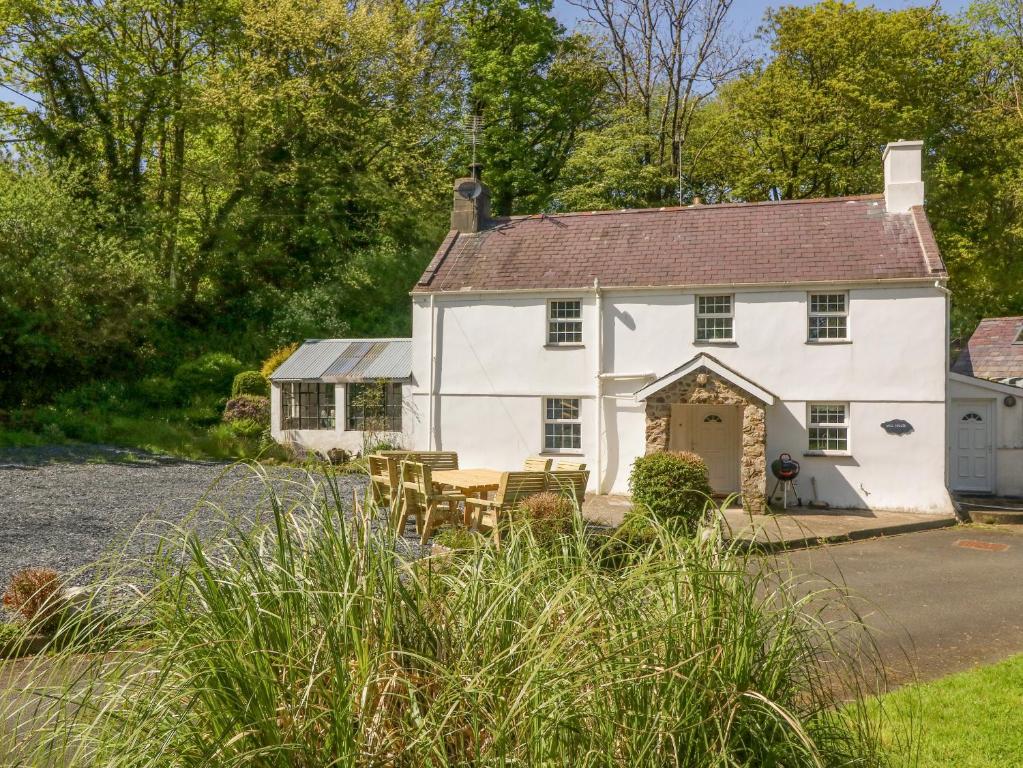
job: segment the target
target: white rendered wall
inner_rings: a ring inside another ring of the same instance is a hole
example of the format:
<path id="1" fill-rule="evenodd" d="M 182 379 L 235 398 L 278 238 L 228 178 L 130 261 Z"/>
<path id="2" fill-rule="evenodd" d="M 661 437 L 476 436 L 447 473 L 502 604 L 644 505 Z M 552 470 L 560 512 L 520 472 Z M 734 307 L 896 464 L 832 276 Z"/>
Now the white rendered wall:
<path id="1" fill-rule="evenodd" d="M 271 436 L 278 443 L 295 445 L 304 449 L 324 453 L 335 448 L 355 453 L 362 453 L 366 445 L 366 433 L 362 431 L 350 431 L 345 429 L 345 398 L 347 389 L 344 384 L 336 384 L 335 389 L 335 428 L 322 430 L 281 430 L 281 384 L 273 381 L 271 389 Z M 403 384 L 402 389 L 403 406 L 402 421 L 403 432 L 380 432 L 372 434 L 375 442 L 383 441 L 400 446 L 410 445 L 412 440 L 411 434 L 416 430 L 415 424 L 417 417 L 411 396 L 412 388 L 410 384 Z"/>
<path id="2" fill-rule="evenodd" d="M 833 505 L 930 511 L 951 509 L 945 486 L 945 296 L 931 284 L 848 288 L 850 343 L 807 344 L 807 289 L 709 290 L 706 294 L 734 293 L 734 344 L 695 343 L 695 294 L 681 290 L 603 292 L 603 373 L 663 375 L 704 351 L 771 392 L 781 401 L 768 412 L 768 451 L 771 459 L 784 449 L 803 462 L 809 498 L 809 475 L 817 477 L 820 497 Z M 429 446 L 431 325 L 436 347 L 433 448 L 459 451 L 463 465 L 515 469 L 525 456 L 542 452 L 542 397 L 574 395 L 583 399 L 583 457 L 593 471 L 597 462 L 596 297 L 592 290 L 549 295 L 436 295 L 433 324 L 429 296 L 413 296 L 413 401 L 422 418 L 412 439 L 416 448 Z M 601 452 L 605 492 L 626 493 L 629 467 L 645 448 L 645 407 L 630 396 L 650 380 L 620 380 L 604 382 Z M 851 403 L 852 457 L 804 457 L 806 401 Z M 584 347 L 564 349 L 544 347 L 548 298 L 579 298 L 583 305 Z M 901 438 L 886 434 L 879 423 L 898 417 L 913 423 L 915 433 Z"/>
<path id="3" fill-rule="evenodd" d="M 959 399 L 989 401 L 995 421 L 994 449 L 995 471 L 995 494 L 1002 496 L 1023 496 L 1023 389 L 1015 396 L 1017 403 L 1011 407 L 1004 405 L 1005 391 L 992 389 L 981 384 L 971 384 L 953 379 L 949 381 L 949 392 L 950 404 Z"/>

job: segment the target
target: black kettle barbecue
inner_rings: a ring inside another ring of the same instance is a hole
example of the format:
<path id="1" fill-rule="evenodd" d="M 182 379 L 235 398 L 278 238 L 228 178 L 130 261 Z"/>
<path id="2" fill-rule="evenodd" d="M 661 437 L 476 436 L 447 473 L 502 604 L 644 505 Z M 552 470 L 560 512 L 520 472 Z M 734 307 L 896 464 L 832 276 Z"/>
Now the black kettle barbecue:
<path id="1" fill-rule="evenodd" d="M 802 506 L 802 501 L 798 494 L 795 484 L 795 480 L 800 470 L 799 462 L 795 461 L 789 453 L 782 453 L 771 464 L 771 470 L 777 481 L 768 501 L 774 499 L 781 486 L 783 497 L 783 510 L 789 508 L 789 491 L 796 500 L 796 506 Z"/>

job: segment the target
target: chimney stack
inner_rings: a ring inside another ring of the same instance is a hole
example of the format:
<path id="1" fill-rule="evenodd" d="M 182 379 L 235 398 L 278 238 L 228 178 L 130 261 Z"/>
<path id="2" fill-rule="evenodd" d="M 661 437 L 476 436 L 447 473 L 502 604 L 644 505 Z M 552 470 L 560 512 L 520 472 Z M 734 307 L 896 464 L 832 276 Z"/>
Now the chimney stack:
<path id="1" fill-rule="evenodd" d="M 451 217 L 451 229 L 456 230 L 461 233 L 475 233 L 480 231 L 486 224 L 490 217 L 489 191 L 480 179 L 480 172 L 481 168 L 477 163 L 470 167 L 470 176 L 456 179 L 454 183 L 453 207 Z"/>
<path id="2" fill-rule="evenodd" d="M 922 141 L 913 141 L 900 140 L 887 144 L 883 153 L 883 162 L 885 187 L 884 194 L 887 213 L 905 213 L 915 206 L 922 206 L 924 202 L 924 187 L 922 179 Z"/>

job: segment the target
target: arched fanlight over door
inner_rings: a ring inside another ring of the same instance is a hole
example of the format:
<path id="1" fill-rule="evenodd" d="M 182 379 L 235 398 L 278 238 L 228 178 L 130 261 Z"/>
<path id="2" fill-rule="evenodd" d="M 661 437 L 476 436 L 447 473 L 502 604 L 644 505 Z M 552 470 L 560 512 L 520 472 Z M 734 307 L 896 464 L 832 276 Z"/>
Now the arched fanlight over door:
<path id="1" fill-rule="evenodd" d="M 983 422 L 983 418 L 978 413 L 974 412 L 969 412 L 964 415 L 961 420 L 964 421 L 968 421 Z"/>

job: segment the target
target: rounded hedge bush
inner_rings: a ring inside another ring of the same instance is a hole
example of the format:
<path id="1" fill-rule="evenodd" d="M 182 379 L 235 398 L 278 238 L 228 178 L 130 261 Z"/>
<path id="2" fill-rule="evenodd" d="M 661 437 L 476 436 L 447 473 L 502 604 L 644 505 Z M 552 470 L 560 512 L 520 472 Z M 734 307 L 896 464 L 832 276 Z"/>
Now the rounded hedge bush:
<path id="1" fill-rule="evenodd" d="M 249 421 L 265 426 L 269 425 L 270 417 L 270 403 L 268 398 L 255 395 L 240 395 L 229 400 L 224 407 L 223 421 L 229 423 L 244 421 Z"/>
<path id="2" fill-rule="evenodd" d="M 665 522 L 682 524 L 685 528 L 692 529 L 700 518 L 711 493 L 706 463 L 699 455 L 689 452 L 662 452 L 639 457 L 633 463 L 629 484 L 633 503 L 646 508 L 656 518 Z"/>
<path id="3" fill-rule="evenodd" d="M 217 394 L 229 391 L 234 378 L 244 367 L 238 359 L 227 353 L 210 353 L 191 361 L 185 362 L 176 369 L 174 378 L 185 395 L 200 394 Z"/>
<path id="4" fill-rule="evenodd" d="M 258 371 L 252 370 L 239 372 L 234 378 L 231 390 L 231 397 L 234 398 L 243 395 L 251 395 L 265 397 L 269 396 L 269 380 Z"/>

